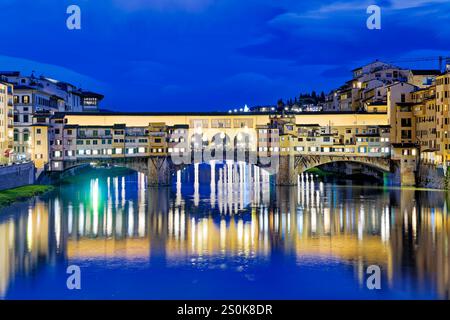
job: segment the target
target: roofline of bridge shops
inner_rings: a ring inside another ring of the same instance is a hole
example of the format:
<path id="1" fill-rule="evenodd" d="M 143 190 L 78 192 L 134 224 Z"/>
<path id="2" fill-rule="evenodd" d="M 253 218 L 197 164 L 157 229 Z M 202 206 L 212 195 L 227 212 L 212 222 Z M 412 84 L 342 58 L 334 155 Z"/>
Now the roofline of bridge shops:
<path id="1" fill-rule="evenodd" d="M 282 115 L 282 113 L 270 112 L 239 112 L 235 113 L 223 112 L 115 112 L 110 111 L 106 112 L 56 112 L 53 116 L 53 118 L 61 118 L 72 115 L 75 116 L 249 116 L 268 115 L 266 116 L 275 115 Z M 331 111 L 321 112 L 308 111 L 306 112 L 300 112 L 296 113 L 290 112 L 285 112 L 284 115 L 300 116 L 303 115 L 315 115 L 319 116 L 324 115 L 384 115 L 388 112 L 369 112 L 361 111 L 357 112 L 353 111 Z"/>

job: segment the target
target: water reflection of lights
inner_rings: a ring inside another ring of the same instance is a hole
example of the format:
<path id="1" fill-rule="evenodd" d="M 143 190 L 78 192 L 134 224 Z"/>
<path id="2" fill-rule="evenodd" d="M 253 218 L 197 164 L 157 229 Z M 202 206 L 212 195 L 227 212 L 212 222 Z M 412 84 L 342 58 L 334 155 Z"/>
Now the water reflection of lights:
<path id="1" fill-rule="evenodd" d="M 16 219 L 0 221 L 0 297 L 7 289 L 7 285 L 15 274 L 26 269 L 20 265 L 31 264 L 26 270 L 30 270 L 41 261 L 52 261 L 52 249 L 66 254 L 69 259 L 88 257 L 117 257 L 150 259 L 151 255 L 163 252 L 168 264 L 187 263 L 196 257 L 234 256 L 244 258 L 246 262 L 269 258 L 274 250 L 295 253 L 298 265 L 304 263 L 304 256 L 331 257 L 346 261 L 355 267 L 355 274 L 359 277 L 368 264 L 379 264 L 386 270 L 389 283 L 403 277 L 404 251 L 407 246 L 414 257 L 415 269 L 422 279 L 434 278 L 440 296 L 449 297 L 449 250 L 450 224 L 440 197 L 436 207 L 431 200 L 419 202 L 412 201 L 414 194 L 405 189 L 397 194 L 382 193 L 376 194 L 376 201 L 365 201 L 364 197 L 354 196 L 350 198 L 345 192 L 323 184 L 310 175 L 299 176 L 299 188 L 280 189 L 277 193 L 277 205 L 270 201 L 271 186 L 267 175 L 261 169 L 240 164 L 230 167 L 226 164 L 217 170 L 218 181 L 209 183 L 217 188 L 215 194 L 207 193 L 211 208 L 194 207 L 192 197 L 181 195 L 181 179 L 177 185 L 177 201 L 172 201 L 163 193 L 149 194 L 142 176 L 138 176 L 138 188 L 136 196 L 123 202 L 126 180 L 118 178 L 103 181 L 96 179 L 89 185 L 88 196 L 83 200 L 58 198 L 41 201 L 18 213 Z M 410 237 L 403 236 L 411 231 Z"/>

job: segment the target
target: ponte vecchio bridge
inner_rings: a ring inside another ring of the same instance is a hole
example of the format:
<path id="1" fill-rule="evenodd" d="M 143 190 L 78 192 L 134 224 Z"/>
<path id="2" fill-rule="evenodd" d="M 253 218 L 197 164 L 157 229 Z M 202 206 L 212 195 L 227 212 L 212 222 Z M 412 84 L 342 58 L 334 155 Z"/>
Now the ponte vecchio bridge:
<path id="1" fill-rule="evenodd" d="M 48 171 L 61 172 L 85 163 L 97 162 L 126 167 L 145 173 L 151 186 L 169 185 L 173 172 L 193 163 L 216 163 L 226 161 L 243 161 L 265 169 L 277 177 L 273 180 L 279 185 L 297 185 L 297 175 L 316 166 L 336 162 L 349 162 L 362 164 L 380 171 L 392 173 L 401 185 L 414 185 L 417 151 L 413 145 L 392 145 L 389 121 L 387 113 L 328 113 L 276 114 L 245 113 L 66 113 L 55 114 L 45 123 L 36 123 L 33 127 L 32 150 L 36 165 Z"/>

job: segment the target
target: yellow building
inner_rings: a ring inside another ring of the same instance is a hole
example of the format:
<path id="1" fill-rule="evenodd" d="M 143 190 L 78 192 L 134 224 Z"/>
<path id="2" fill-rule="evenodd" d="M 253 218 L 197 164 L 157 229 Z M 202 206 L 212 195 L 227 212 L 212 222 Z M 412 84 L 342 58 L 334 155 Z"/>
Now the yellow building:
<path id="1" fill-rule="evenodd" d="M 45 166 L 49 161 L 49 149 L 48 132 L 49 126 L 45 124 L 35 124 L 30 127 L 31 133 L 30 145 L 32 161 L 33 161 L 37 169 L 41 169 L 45 168 Z"/>
<path id="2" fill-rule="evenodd" d="M 450 94 L 450 72 L 445 74 L 437 77 L 436 80 L 436 148 L 438 152 L 436 159 L 439 163 L 441 161 L 443 162 L 450 163 L 450 141 L 449 137 L 450 123 L 449 116 Z"/>

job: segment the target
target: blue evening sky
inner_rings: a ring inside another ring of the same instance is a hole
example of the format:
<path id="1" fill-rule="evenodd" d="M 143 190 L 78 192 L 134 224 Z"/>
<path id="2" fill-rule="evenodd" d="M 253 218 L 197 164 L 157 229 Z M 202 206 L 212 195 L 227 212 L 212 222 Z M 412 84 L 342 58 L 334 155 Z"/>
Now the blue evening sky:
<path id="1" fill-rule="evenodd" d="M 405 62 L 411 58 L 450 55 L 450 0 L 376 0 L 370 1 L 306 0 L 21 0 L 0 0 L 1 29 L 0 70 L 20 70 L 26 73 L 35 70 L 37 75 L 42 74 L 106 94 L 103 107 L 115 110 L 138 111 L 215 111 L 254 105 L 275 104 L 278 98 L 288 98 L 314 89 L 328 91 L 351 77 L 350 69 L 376 59 L 394 62 L 403 67 L 436 68 L 437 62 Z M 377 3 L 382 9 L 382 30 L 368 30 L 366 26 L 366 7 Z M 66 8 L 72 4 L 80 5 L 82 12 L 82 30 L 68 30 L 66 26 Z"/>

